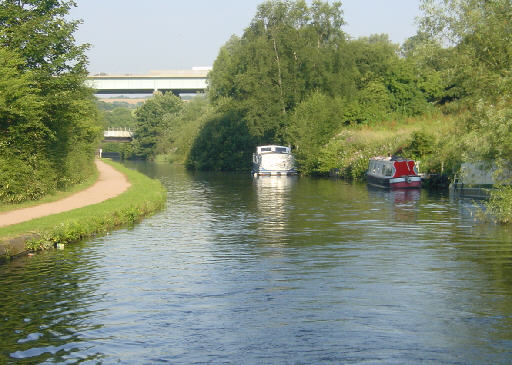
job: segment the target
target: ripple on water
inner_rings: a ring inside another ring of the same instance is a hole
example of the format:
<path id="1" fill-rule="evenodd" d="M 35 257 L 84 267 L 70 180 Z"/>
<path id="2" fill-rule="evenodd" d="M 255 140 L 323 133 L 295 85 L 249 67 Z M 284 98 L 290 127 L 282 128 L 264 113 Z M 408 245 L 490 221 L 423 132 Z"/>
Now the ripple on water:
<path id="1" fill-rule="evenodd" d="M 512 245 L 508 228 L 476 223 L 468 204 L 421 192 L 407 194 L 369 190 L 365 185 L 351 185 L 325 179 L 255 180 L 243 175 L 190 173 L 164 165 L 137 165 L 140 169 L 163 177 L 169 191 L 167 209 L 133 227 L 56 251 L 17 260 L 0 267 L 0 319 L 0 362 L 67 363 L 208 363 L 345 363 L 349 362 L 420 363 L 508 363 L 512 347 Z"/>

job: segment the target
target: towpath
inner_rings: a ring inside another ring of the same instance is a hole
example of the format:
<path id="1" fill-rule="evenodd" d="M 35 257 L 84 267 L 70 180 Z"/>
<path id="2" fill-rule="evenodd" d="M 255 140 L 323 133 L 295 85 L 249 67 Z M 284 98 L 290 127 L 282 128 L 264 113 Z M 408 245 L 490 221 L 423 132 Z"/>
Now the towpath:
<path id="1" fill-rule="evenodd" d="M 0 213 L 0 227 L 2 227 L 27 221 L 37 218 L 67 211 L 98 203 L 114 197 L 122 193 L 130 187 L 131 185 L 123 174 L 101 160 L 96 160 L 95 162 L 99 172 L 99 177 L 97 182 L 92 186 L 84 190 L 65 198 L 54 202 L 41 204 L 36 206 Z"/>

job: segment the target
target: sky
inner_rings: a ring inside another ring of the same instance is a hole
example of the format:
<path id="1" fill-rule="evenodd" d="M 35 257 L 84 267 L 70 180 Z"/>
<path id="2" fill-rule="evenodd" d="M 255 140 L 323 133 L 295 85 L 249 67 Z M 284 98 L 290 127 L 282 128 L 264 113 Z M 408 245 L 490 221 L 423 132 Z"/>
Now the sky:
<path id="1" fill-rule="evenodd" d="M 89 72 L 93 74 L 101 72 L 112 74 L 143 74 L 153 70 L 172 70 L 212 66 L 219 50 L 233 34 L 241 36 L 255 14 L 257 6 L 264 0 L 76 0 L 78 6 L 70 12 L 71 19 L 82 19 L 83 21 L 75 35 L 77 43 L 90 43 L 92 48 L 88 51 L 89 63 Z M 379 33 L 387 33 L 393 42 L 400 43 L 416 33 L 415 18 L 420 15 L 419 0 L 342 0 L 342 7 L 347 25 L 342 29 L 353 38 Z"/>

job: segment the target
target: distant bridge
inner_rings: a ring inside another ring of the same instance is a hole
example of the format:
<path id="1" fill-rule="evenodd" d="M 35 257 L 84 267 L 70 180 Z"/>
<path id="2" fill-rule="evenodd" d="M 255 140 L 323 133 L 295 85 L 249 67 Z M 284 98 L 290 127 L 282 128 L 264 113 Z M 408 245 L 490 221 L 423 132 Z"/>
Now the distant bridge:
<path id="1" fill-rule="evenodd" d="M 134 133 L 129 129 L 110 129 L 106 131 L 104 131 L 104 137 L 103 141 L 106 142 L 132 142 Z"/>
<path id="2" fill-rule="evenodd" d="M 87 77 L 86 84 L 96 90 L 96 94 L 151 94 L 157 92 L 171 92 L 176 95 L 190 93 L 204 93 L 207 87 L 207 75 L 210 70 L 204 69 L 194 69 L 191 70 L 150 71 L 147 75 L 113 75 L 105 74 L 91 75 Z"/>

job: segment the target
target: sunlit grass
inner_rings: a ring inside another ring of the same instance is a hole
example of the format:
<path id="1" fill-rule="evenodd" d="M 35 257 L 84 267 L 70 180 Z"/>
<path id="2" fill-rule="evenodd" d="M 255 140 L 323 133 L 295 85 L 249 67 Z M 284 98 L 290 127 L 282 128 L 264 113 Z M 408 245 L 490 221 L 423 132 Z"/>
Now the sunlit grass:
<path id="1" fill-rule="evenodd" d="M 369 159 L 375 156 L 387 156 L 393 154 L 401 154 L 401 151 L 410 148 L 412 139 L 414 134 L 420 132 L 432 137 L 434 144 L 441 149 L 437 152 L 442 154 L 444 149 L 452 148 L 448 140 L 456 133 L 457 116 L 438 114 L 400 120 L 392 120 L 375 123 L 356 124 L 343 129 L 322 149 L 319 159 L 319 171 L 324 174 L 335 168 L 340 176 L 351 179 L 364 179 Z"/>
<path id="2" fill-rule="evenodd" d="M 114 162 L 106 161 L 120 171 L 125 174 L 131 184 L 130 188 L 123 194 L 100 203 L 62 213 L 40 218 L 10 226 L 0 228 L 0 240 L 21 236 L 30 235 L 38 236 L 31 244 L 29 248 L 34 249 L 51 246 L 56 243 L 64 243 L 76 241 L 92 235 L 103 234 L 119 226 L 133 223 L 150 214 L 164 206 L 166 193 L 160 182 Z"/>

